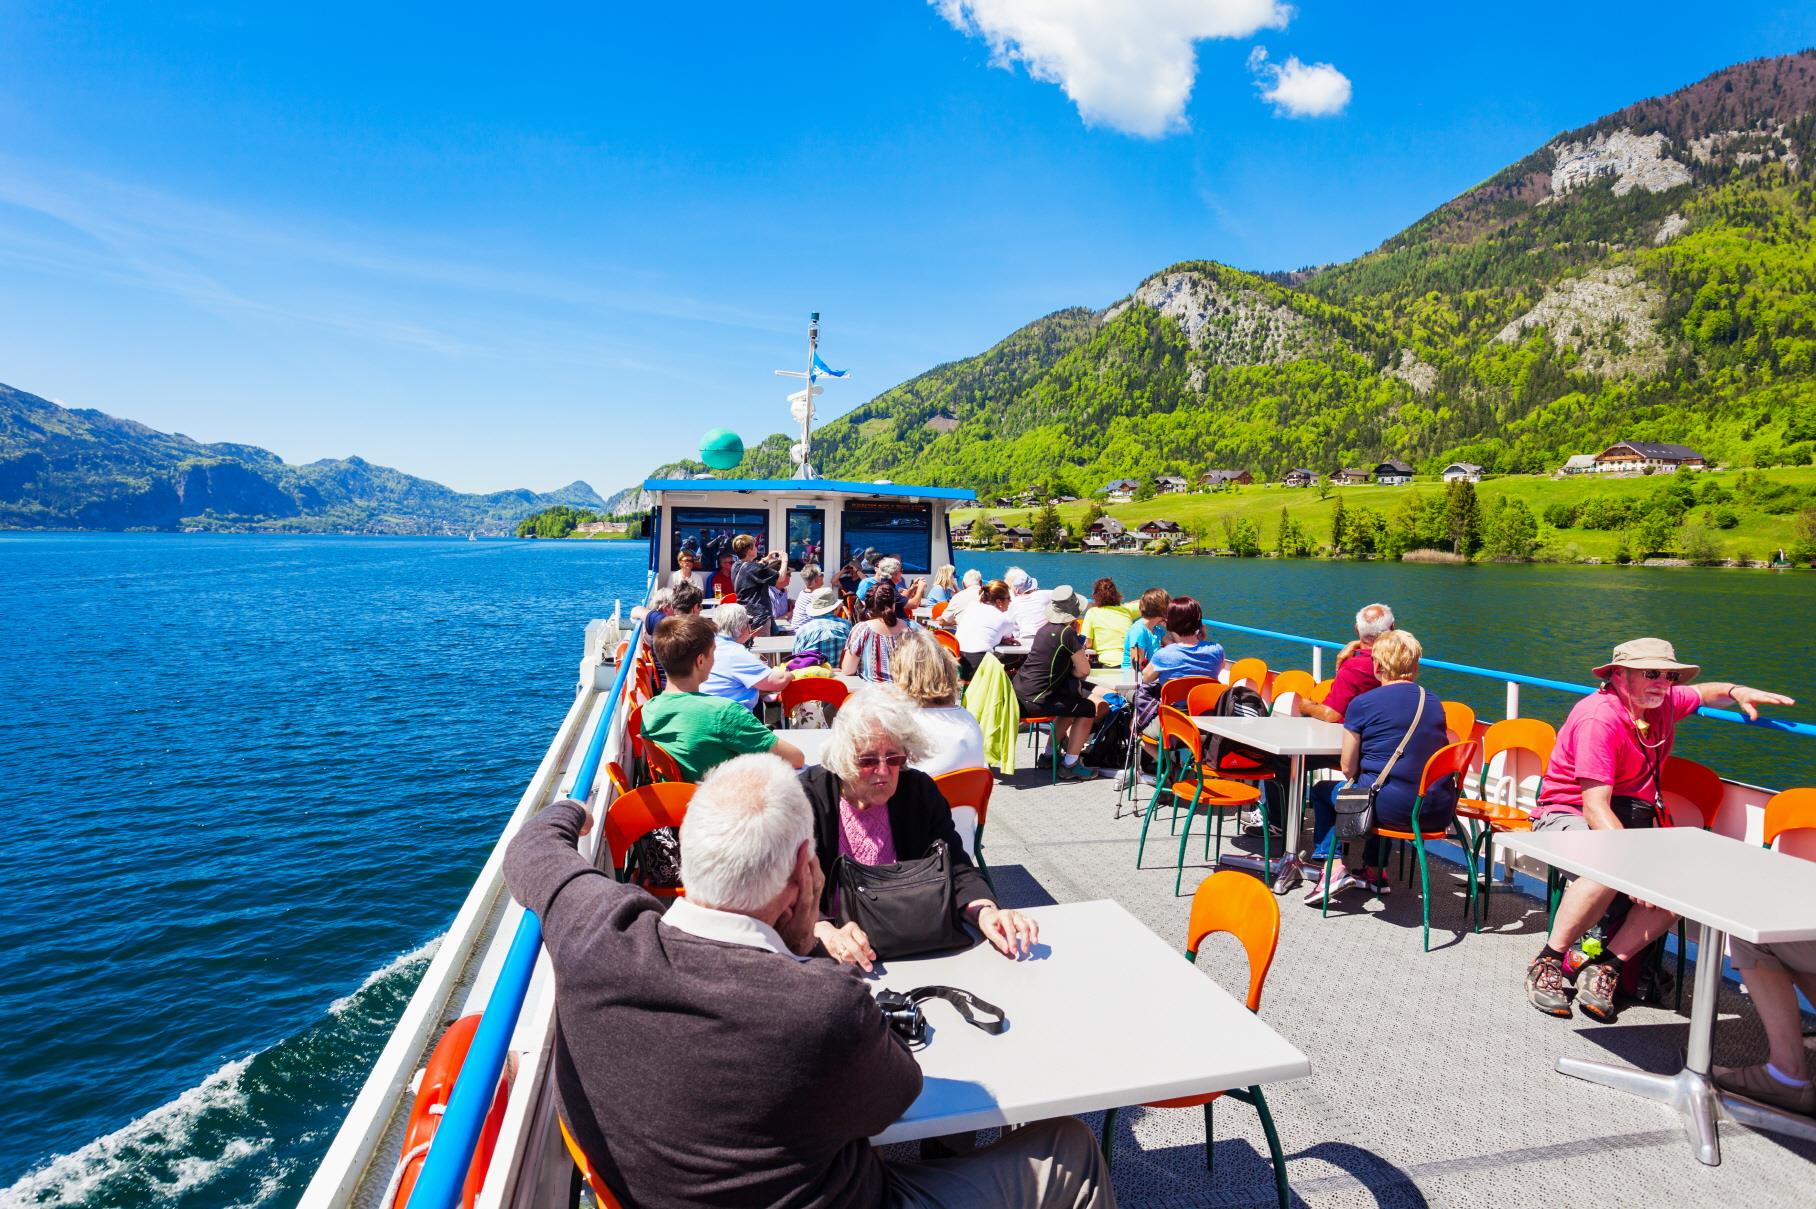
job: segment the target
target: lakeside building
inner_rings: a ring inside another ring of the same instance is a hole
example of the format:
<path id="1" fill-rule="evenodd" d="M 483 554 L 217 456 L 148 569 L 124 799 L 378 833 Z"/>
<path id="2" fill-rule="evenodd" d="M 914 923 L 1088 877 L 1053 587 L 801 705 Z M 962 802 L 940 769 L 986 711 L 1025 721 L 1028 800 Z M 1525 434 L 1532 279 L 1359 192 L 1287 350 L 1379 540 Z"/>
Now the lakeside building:
<path id="1" fill-rule="evenodd" d="M 1183 493 L 1189 490 L 1190 484 L 1185 478 L 1173 475 L 1159 475 L 1154 480 L 1157 492 L 1162 493 Z"/>
<path id="2" fill-rule="evenodd" d="M 1252 473 L 1247 470 L 1213 469 L 1204 472 L 1199 478 L 1200 484 L 1212 490 L 1222 490 L 1235 485 L 1252 485 L 1254 481 Z"/>
<path id="3" fill-rule="evenodd" d="M 1124 548 L 1131 544 L 1127 528 L 1122 522 L 1113 517 L 1103 516 L 1092 521 L 1087 530 L 1083 540 L 1084 548 L 1088 550 L 1107 550 Z"/>
<path id="4" fill-rule="evenodd" d="M 1300 468 L 1295 468 L 1286 472 L 1281 481 L 1282 486 L 1293 488 L 1301 488 L 1313 486 L 1319 481 L 1319 476 L 1308 469 Z"/>
<path id="5" fill-rule="evenodd" d="M 1466 482 L 1475 483 L 1480 482 L 1483 474 L 1483 468 L 1477 464 L 1459 461 L 1448 464 L 1442 472 L 1442 481 L 1447 483 L 1456 482 Z"/>
<path id="6" fill-rule="evenodd" d="M 1597 467 L 1596 456 L 1591 454 L 1578 454 L 1570 456 L 1557 473 L 1561 475 L 1570 475 L 1594 473 Z"/>
<path id="7" fill-rule="evenodd" d="M 1680 468 L 1703 469 L 1706 462 L 1700 453 L 1686 446 L 1676 444 L 1633 441 L 1623 441 L 1615 444 L 1594 457 L 1596 472 L 1601 473 L 1672 473 Z"/>
<path id="8" fill-rule="evenodd" d="M 1368 468 L 1353 467 L 1340 469 L 1331 475 L 1331 482 L 1336 485 L 1365 485 L 1371 481 L 1372 473 Z"/>
<path id="9" fill-rule="evenodd" d="M 1105 486 L 1101 492 L 1109 503 L 1125 503 L 1131 501 L 1139 487 L 1137 480 L 1126 478 L 1114 480 Z"/>
<path id="10" fill-rule="evenodd" d="M 1377 465 L 1373 472 L 1375 480 L 1379 485 L 1405 485 L 1412 481 L 1414 469 L 1409 463 L 1396 459 L 1389 459 Z"/>

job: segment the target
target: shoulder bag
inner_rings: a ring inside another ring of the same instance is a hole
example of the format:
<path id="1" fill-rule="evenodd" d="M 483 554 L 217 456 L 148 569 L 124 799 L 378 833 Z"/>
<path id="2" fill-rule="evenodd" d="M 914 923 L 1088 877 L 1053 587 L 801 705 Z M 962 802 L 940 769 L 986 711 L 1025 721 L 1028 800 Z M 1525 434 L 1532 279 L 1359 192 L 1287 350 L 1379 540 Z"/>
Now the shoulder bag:
<path id="1" fill-rule="evenodd" d="M 902 958 L 933 951 L 967 947 L 973 942 L 956 909 L 951 856 L 944 841 L 935 841 L 926 856 L 917 860 L 870 866 L 841 855 L 835 864 L 834 880 L 839 892 L 839 923 L 854 922 L 866 933 L 871 946 L 881 959 Z"/>
<path id="2" fill-rule="evenodd" d="M 1337 791 L 1334 797 L 1336 814 L 1335 835 L 1340 839 L 1351 839 L 1366 836 L 1374 829 L 1376 820 L 1376 800 L 1380 787 L 1385 784 L 1394 766 L 1419 725 L 1426 702 L 1426 694 L 1421 685 L 1418 689 L 1419 698 L 1413 721 L 1371 786 L 1361 787 L 1351 784 Z"/>

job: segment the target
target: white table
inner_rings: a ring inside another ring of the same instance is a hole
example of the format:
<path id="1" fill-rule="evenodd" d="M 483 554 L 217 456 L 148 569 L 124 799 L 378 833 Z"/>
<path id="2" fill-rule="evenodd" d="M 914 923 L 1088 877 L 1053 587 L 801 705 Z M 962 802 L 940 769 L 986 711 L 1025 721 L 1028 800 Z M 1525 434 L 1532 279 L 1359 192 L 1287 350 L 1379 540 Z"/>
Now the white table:
<path id="1" fill-rule="evenodd" d="M 1558 1072 L 1669 1104 L 1678 1109 L 1698 1158 L 1706 1165 L 1720 1164 L 1718 1122 L 1722 1119 L 1816 1141 L 1816 1121 L 1721 1092 L 1709 1079 L 1713 1031 L 1726 934 L 1757 943 L 1816 939 L 1816 864 L 1696 828 L 1510 833 L 1497 837 L 1502 846 L 1673 912 L 1698 925 L 1698 951 L 1685 1067 L 1673 1076 L 1657 1075 L 1622 1065 L 1564 1057 L 1555 1061 Z"/>
<path id="2" fill-rule="evenodd" d="M 779 739 L 787 741 L 802 751 L 805 761 L 805 766 L 811 767 L 819 764 L 821 755 L 831 733 L 829 728 L 804 728 L 779 729 L 775 733 Z"/>
<path id="3" fill-rule="evenodd" d="M 1119 668 L 1095 668 L 1089 672 L 1087 677 L 1091 682 L 1120 692 L 1127 696 L 1131 696 L 1137 687 L 1136 674 L 1126 666 Z"/>
<path id="4" fill-rule="evenodd" d="M 1268 753 L 1288 757 L 1290 765 L 1284 851 L 1267 873 L 1274 878 L 1274 890 L 1281 895 L 1298 883 L 1304 867 L 1298 853 L 1303 809 L 1304 760 L 1308 756 L 1340 755 L 1344 730 L 1342 724 L 1295 716 L 1245 717 L 1196 716 L 1192 720 L 1201 730 Z M 1223 856 L 1222 862 L 1260 870 L 1260 858 L 1237 854 Z"/>
<path id="5" fill-rule="evenodd" d="M 780 657 L 792 655 L 794 639 L 792 635 L 771 635 L 754 638 L 749 647 L 755 655 L 768 661 L 774 662 Z"/>
<path id="6" fill-rule="evenodd" d="M 915 1054 L 925 1076 L 921 1093 L 901 1119 L 871 1140 L 892 1143 L 1305 1077 L 1312 1072 L 1306 1057 L 1113 900 L 1034 908 L 1026 913 L 1038 920 L 1042 939 L 1031 958 L 1013 962 L 982 943 L 957 955 L 886 963 L 875 987 L 902 991 L 933 984 L 958 987 L 1004 1009 L 1009 1028 L 995 1037 L 971 1026 L 944 1000 L 930 1000 L 922 1006 L 933 1032 L 930 1043 Z"/>

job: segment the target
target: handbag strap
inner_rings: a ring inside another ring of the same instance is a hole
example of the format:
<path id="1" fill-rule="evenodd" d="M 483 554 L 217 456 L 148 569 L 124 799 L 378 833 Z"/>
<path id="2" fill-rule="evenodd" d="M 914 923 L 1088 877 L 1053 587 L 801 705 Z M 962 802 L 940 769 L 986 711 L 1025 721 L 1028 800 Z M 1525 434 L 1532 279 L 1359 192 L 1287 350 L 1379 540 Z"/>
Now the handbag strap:
<path id="1" fill-rule="evenodd" d="M 1419 699 L 1413 720 L 1391 756 L 1375 779 L 1373 787 L 1379 787 L 1385 785 L 1395 764 L 1400 757 L 1420 723 L 1427 697 L 1423 687 L 1415 684 L 1419 694 Z"/>
<path id="2" fill-rule="evenodd" d="M 962 989 L 941 985 L 930 985 L 916 988 L 906 992 L 906 996 L 917 1004 L 933 998 L 943 999 L 955 1007 L 966 1022 L 990 1035 L 1000 1035 L 1008 1027 L 1005 1013 L 1002 1009 Z M 979 1020 L 977 1009 L 995 1018 L 990 1020 Z"/>

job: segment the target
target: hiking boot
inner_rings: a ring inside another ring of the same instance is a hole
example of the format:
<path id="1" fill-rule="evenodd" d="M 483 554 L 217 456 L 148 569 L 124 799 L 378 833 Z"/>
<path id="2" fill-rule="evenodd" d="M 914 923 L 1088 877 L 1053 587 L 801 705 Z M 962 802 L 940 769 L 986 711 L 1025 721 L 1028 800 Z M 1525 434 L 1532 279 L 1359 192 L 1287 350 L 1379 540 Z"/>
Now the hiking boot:
<path id="1" fill-rule="evenodd" d="M 1805 1115 L 1816 1115 L 1816 1084 L 1807 1081 L 1799 1087 L 1784 1084 L 1769 1072 L 1764 1064 L 1745 1067 L 1713 1066 L 1711 1076 L 1716 1085 L 1726 1091 L 1784 1110 Z"/>
<path id="2" fill-rule="evenodd" d="M 1076 762 L 1069 765 L 1062 761 L 1058 770 L 1058 778 L 1063 781 L 1089 781 L 1097 778 L 1098 774 L 1096 769 L 1083 765 L 1082 761 Z"/>
<path id="3" fill-rule="evenodd" d="M 1613 1022 L 1618 1012 L 1614 1000 L 1620 980 L 1620 969 L 1610 961 L 1598 961 L 1580 970 L 1576 980 L 1576 1005 L 1589 1016 L 1604 1023 Z"/>
<path id="4" fill-rule="evenodd" d="M 1547 1014 L 1560 1017 L 1569 1017 L 1572 1013 L 1570 998 L 1566 990 L 1560 960 L 1542 953 L 1529 964 L 1525 982 L 1529 1002 L 1537 1009 Z"/>

